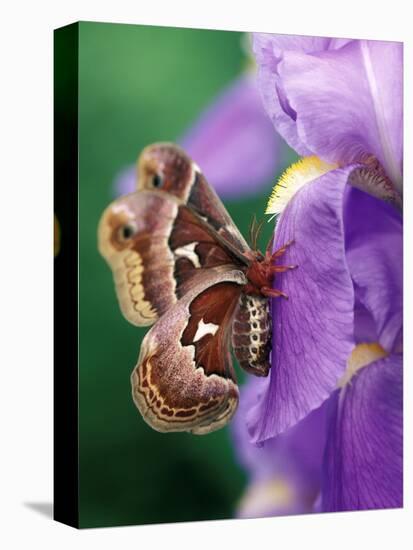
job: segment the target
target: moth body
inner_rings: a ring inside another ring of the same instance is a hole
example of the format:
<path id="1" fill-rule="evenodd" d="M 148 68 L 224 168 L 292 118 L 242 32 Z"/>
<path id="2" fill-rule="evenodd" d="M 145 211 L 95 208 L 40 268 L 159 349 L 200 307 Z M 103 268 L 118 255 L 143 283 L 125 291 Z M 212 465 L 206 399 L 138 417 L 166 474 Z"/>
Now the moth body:
<path id="1" fill-rule="evenodd" d="M 232 326 L 232 345 L 234 353 L 240 365 L 245 371 L 258 376 L 267 376 L 270 368 L 271 336 L 271 318 L 268 298 L 258 295 L 248 295 L 243 293 L 240 297 L 237 309 L 234 318 Z"/>

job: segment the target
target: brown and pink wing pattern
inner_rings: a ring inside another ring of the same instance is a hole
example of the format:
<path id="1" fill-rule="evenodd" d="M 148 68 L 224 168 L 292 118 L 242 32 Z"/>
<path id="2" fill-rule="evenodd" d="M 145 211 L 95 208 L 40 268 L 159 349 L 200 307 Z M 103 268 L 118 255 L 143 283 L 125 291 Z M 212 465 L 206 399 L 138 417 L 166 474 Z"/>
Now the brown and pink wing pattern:
<path id="1" fill-rule="evenodd" d="M 99 250 L 112 269 L 119 303 L 124 316 L 132 323 L 139 326 L 151 325 L 179 299 L 187 289 L 191 279 L 205 269 L 221 265 L 237 265 L 238 260 L 216 240 L 216 232 L 178 199 L 172 195 L 155 190 L 137 192 L 119 199 L 110 205 L 103 214 L 99 226 Z"/>
<path id="2" fill-rule="evenodd" d="M 222 427 L 232 418 L 238 403 L 238 391 L 229 348 L 231 325 L 234 312 L 238 302 L 242 287 L 247 282 L 242 271 L 219 267 L 208 269 L 197 284 L 192 285 L 186 294 L 155 325 L 147 334 L 143 340 L 138 361 L 131 378 L 133 398 L 143 417 L 150 426 L 159 431 L 187 431 L 197 434 L 209 433 Z"/>
<path id="3" fill-rule="evenodd" d="M 214 190 L 209 184 L 199 168 L 185 152 L 175 144 L 166 142 L 152 144 L 143 150 L 138 160 L 138 180 L 137 189 L 140 190 L 156 188 L 179 198 L 196 212 L 242 254 L 251 249 L 237 228 L 222 202 Z"/>
<path id="4" fill-rule="evenodd" d="M 139 326 L 145 326 L 153 324 L 159 316 L 176 302 L 173 254 L 168 245 L 168 241 L 179 206 L 176 201 L 151 193 L 136 193 L 115 201 L 106 209 L 101 218 L 98 233 L 99 251 L 112 269 L 118 301 L 123 314 L 132 323 Z"/>

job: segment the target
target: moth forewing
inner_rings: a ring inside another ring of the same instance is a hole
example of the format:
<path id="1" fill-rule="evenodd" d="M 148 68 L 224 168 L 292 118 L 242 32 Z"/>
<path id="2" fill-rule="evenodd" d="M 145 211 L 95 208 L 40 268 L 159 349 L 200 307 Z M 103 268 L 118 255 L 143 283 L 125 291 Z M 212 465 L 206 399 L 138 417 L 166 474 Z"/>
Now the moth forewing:
<path id="1" fill-rule="evenodd" d="M 149 192 L 138 192 L 121 198 L 111 204 L 104 212 L 99 223 L 98 240 L 100 252 L 112 269 L 117 296 L 121 310 L 127 320 L 136 326 L 147 326 L 153 324 L 159 316 L 176 302 L 174 271 L 174 257 L 168 243 L 180 203 L 176 198 L 167 196 L 163 193 Z"/>
<path id="2" fill-rule="evenodd" d="M 173 195 L 157 190 L 144 190 L 123 197 L 112 203 L 105 211 L 100 221 L 98 233 L 99 250 L 112 269 L 116 292 L 121 310 L 127 320 L 136 326 L 147 326 L 152 324 L 180 298 L 189 279 L 197 274 L 197 270 L 204 268 L 231 264 L 235 265 L 243 263 L 242 256 L 230 242 L 189 207 L 183 204 L 181 200 Z"/>
<path id="3" fill-rule="evenodd" d="M 157 189 L 177 197 L 199 214 L 212 227 L 221 235 L 225 237 L 241 253 L 249 249 L 248 245 L 234 223 L 221 200 L 215 191 L 209 184 L 199 168 L 182 148 L 173 143 L 159 142 L 148 146 L 141 153 L 138 160 L 138 182 L 136 187 L 140 190 Z"/>

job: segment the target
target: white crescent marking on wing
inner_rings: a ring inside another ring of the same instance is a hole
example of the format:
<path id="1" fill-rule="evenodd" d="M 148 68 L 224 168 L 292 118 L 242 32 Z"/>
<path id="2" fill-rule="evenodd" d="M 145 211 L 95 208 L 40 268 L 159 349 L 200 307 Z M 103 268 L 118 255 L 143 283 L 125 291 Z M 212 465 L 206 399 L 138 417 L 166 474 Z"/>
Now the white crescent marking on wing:
<path id="1" fill-rule="evenodd" d="M 198 325 L 198 327 L 196 333 L 194 337 L 193 342 L 195 342 L 199 340 L 204 336 L 208 334 L 215 335 L 220 326 L 213 323 L 204 323 L 203 319 L 201 319 Z"/>
<path id="2" fill-rule="evenodd" d="M 191 261 L 195 268 L 200 268 L 201 266 L 199 258 L 195 251 L 195 247 L 197 246 L 198 242 L 193 242 L 178 248 L 174 250 L 175 257 L 182 257 L 186 258 Z"/>

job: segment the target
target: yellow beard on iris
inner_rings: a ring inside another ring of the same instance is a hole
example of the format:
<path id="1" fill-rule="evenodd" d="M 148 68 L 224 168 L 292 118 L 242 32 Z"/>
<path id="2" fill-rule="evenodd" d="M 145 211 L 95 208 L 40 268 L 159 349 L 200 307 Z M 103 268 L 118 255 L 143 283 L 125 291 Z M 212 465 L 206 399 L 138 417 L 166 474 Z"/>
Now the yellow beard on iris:
<path id="1" fill-rule="evenodd" d="M 272 215 L 271 219 L 282 212 L 292 198 L 304 185 L 337 168 L 338 164 L 330 164 L 323 161 L 315 156 L 309 156 L 299 160 L 286 169 L 275 185 L 270 196 L 265 213 Z"/>

